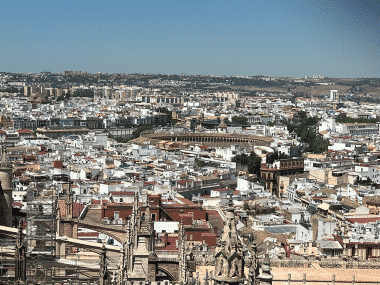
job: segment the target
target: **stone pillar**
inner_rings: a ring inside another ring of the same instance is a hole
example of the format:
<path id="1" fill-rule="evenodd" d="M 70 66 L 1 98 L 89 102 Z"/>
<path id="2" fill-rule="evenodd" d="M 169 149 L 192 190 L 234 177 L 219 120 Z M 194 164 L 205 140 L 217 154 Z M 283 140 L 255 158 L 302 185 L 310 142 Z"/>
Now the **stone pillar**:
<path id="1" fill-rule="evenodd" d="M 99 283 L 100 285 L 104 285 L 108 283 L 107 280 L 109 276 L 109 274 L 107 268 L 106 253 L 106 249 L 104 245 L 103 244 L 102 251 L 100 257 L 100 264 L 99 279 Z"/>
<path id="2" fill-rule="evenodd" d="M 355 247 L 355 251 L 354 258 L 357 259 L 359 258 L 358 248 L 358 244 L 356 242 Z"/>
<path id="3" fill-rule="evenodd" d="M 344 259 L 345 258 L 347 257 L 347 249 L 346 244 L 343 244 L 343 255 L 342 253 Z"/>
<path id="4" fill-rule="evenodd" d="M 13 201 L 12 196 L 13 187 L 12 186 L 12 168 L 6 167 L 0 167 L 0 221 L 0 225 L 6 226 L 8 227 L 12 227 L 12 222 L 13 218 L 12 213 L 12 205 Z"/>
<path id="5" fill-rule="evenodd" d="M 19 282 L 25 282 L 26 280 L 26 247 L 24 238 L 22 232 L 22 225 L 21 221 L 20 221 L 18 229 L 18 235 L 16 243 L 15 256 L 15 280 Z"/>
<path id="6" fill-rule="evenodd" d="M 264 259 L 262 268 L 262 272 L 259 277 L 260 283 L 258 284 L 263 285 L 272 285 L 273 280 L 273 276 L 271 274 L 270 262 L 268 253 L 266 254 Z"/>

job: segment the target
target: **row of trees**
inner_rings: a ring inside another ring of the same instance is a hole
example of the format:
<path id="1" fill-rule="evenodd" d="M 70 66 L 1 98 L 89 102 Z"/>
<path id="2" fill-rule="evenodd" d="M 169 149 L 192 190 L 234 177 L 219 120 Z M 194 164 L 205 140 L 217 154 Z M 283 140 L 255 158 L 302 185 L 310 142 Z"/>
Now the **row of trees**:
<path id="1" fill-rule="evenodd" d="M 247 166 L 248 170 L 251 174 L 256 174 L 258 178 L 259 176 L 260 178 L 261 158 L 258 156 L 252 151 L 250 155 L 248 156 L 245 154 L 238 155 L 233 158 L 232 162 L 235 162 L 242 165 Z"/>
<path id="2" fill-rule="evenodd" d="M 175 119 L 173 119 L 172 114 L 173 113 L 166 108 L 162 108 L 158 110 L 162 113 L 165 113 L 167 115 L 167 119 L 168 123 L 170 123 L 172 125 L 176 124 L 179 121 Z"/>
<path id="3" fill-rule="evenodd" d="M 328 150 L 329 142 L 320 137 L 317 136 L 316 131 L 316 127 L 320 119 L 315 117 L 307 117 L 306 112 L 300 111 L 297 118 L 292 121 L 283 121 L 287 128 L 290 133 L 294 131 L 301 140 L 303 142 L 309 144 L 305 151 L 316 153 L 322 153 Z"/>
<path id="4" fill-rule="evenodd" d="M 249 120 L 245 117 L 241 116 L 233 116 L 231 119 L 231 123 L 233 124 L 242 125 L 246 125 L 248 121 Z"/>
<path id="5" fill-rule="evenodd" d="M 373 119 L 359 118 L 341 117 L 338 117 L 336 120 L 336 122 L 341 123 L 377 123 L 378 121 L 377 119 Z"/>
<path id="6" fill-rule="evenodd" d="M 375 185 L 377 184 L 373 182 L 369 177 L 366 179 L 362 179 L 358 177 L 357 177 L 354 183 L 354 185 L 358 185 L 369 186 Z"/>
<path id="7" fill-rule="evenodd" d="M 140 126 L 135 130 L 133 131 L 131 137 L 129 138 L 116 137 L 115 140 L 119 143 L 126 143 L 131 140 L 138 138 L 144 131 L 152 130 L 153 128 L 152 126 L 148 126 L 142 125 L 144 126 Z M 112 135 L 109 135 L 109 138 L 113 138 Z"/>

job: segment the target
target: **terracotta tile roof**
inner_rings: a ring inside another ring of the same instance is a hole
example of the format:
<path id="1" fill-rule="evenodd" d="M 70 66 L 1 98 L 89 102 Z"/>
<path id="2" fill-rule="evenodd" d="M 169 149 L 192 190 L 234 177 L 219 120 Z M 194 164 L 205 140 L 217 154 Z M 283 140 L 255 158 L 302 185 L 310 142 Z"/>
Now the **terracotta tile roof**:
<path id="1" fill-rule="evenodd" d="M 20 129 L 16 131 L 20 134 L 21 133 L 26 134 L 30 133 L 30 134 L 34 133 L 32 130 L 28 129 Z"/>
<path id="2" fill-rule="evenodd" d="M 192 225 L 193 219 L 193 215 L 191 214 L 179 214 L 180 219 L 182 220 L 184 225 Z"/>
<path id="3" fill-rule="evenodd" d="M 53 163 L 53 167 L 58 169 L 62 169 L 63 167 L 63 162 L 61 161 L 54 161 Z"/>
<path id="4" fill-rule="evenodd" d="M 177 199 L 186 204 L 190 206 L 197 206 L 197 204 L 185 198 L 181 198 L 177 197 Z"/>
<path id="5" fill-rule="evenodd" d="M 157 181 L 146 181 L 148 182 L 144 182 L 144 186 L 151 185 L 156 185 L 157 183 Z"/>
<path id="6" fill-rule="evenodd" d="M 78 218 L 79 216 L 79 215 L 84 208 L 85 206 L 84 204 L 80 204 L 75 202 L 73 202 L 73 218 Z M 67 217 L 66 206 L 66 204 L 64 200 L 59 200 L 58 203 L 60 216 L 63 217 Z"/>
<path id="7" fill-rule="evenodd" d="M 347 218 L 346 220 L 352 223 L 356 223 L 355 222 L 360 224 L 371 223 L 375 222 L 379 220 L 380 220 L 380 217 L 369 217 L 365 218 Z"/>
<path id="8" fill-rule="evenodd" d="M 135 192 L 118 191 L 110 191 L 109 194 L 111 194 L 113 196 L 134 196 L 135 194 Z"/>
<path id="9" fill-rule="evenodd" d="M 231 190 L 231 188 L 221 188 L 219 189 L 215 189 L 211 191 L 213 191 L 222 192 Z"/>
<path id="10" fill-rule="evenodd" d="M 172 251 L 176 251 L 178 250 L 177 245 L 178 236 L 176 237 L 168 236 L 166 241 L 165 246 L 156 246 L 156 249 L 159 250 Z M 161 238 L 164 239 L 164 237 Z"/>
<path id="11" fill-rule="evenodd" d="M 92 199 L 92 204 L 101 204 L 101 200 Z M 103 199 L 102 202 L 102 204 L 104 204 L 108 203 L 108 200 Z"/>

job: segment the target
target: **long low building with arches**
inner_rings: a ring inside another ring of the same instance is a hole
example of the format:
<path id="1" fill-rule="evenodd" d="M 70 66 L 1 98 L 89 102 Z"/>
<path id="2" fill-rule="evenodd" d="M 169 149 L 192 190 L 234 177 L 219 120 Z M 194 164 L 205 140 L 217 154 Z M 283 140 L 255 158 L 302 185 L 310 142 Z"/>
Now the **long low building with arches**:
<path id="1" fill-rule="evenodd" d="M 200 132 L 190 133 L 175 133 L 159 132 L 157 133 L 147 133 L 143 134 L 138 138 L 133 140 L 132 142 L 138 144 L 149 144 L 164 148 L 172 148 L 174 149 L 185 148 L 190 145 L 201 144 L 210 147 L 228 147 L 232 145 L 238 144 L 242 147 L 265 146 L 269 146 L 273 140 L 272 137 L 235 134 L 221 133 L 204 133 Z"/>

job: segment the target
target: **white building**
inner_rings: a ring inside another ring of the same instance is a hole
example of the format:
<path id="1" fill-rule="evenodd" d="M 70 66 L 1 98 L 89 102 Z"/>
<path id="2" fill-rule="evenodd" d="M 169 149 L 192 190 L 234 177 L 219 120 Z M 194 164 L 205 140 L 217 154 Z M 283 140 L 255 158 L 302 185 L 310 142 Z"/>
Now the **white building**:
<path id="1" fill-rule="evenodd" d="M 338 90 L 330 90 L 330 100 L 333 102 L 339 102 L 339 97 Z"/>

